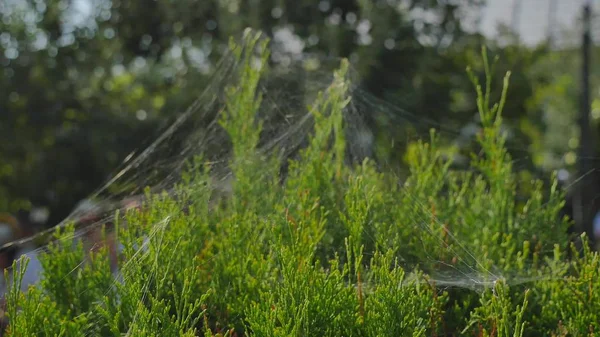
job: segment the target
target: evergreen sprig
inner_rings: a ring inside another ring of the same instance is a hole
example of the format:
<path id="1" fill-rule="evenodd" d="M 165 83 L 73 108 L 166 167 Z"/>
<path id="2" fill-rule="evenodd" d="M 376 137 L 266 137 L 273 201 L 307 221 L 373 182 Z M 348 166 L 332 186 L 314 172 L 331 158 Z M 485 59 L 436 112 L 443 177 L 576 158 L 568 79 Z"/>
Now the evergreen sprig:
<path id="1" fill-rule="evenodd" d="M 405 158 L 411 175 L 401 186 L 392 172 L 378 169 L 370 160 L 351 167 L 345 160 L 344 114 L 352 98 L 347 77 L 348 61 L 342 61 L 330 84 L 307 110 L 314 119 L 314 132 L 298 160 L 292 160 L 285 181 L 280 183 L 281 160 L 276 156 L 265 157 L 258 149 L 263 128 L 259 116 L 262 108 L 261 80 L 269 71 L 267 41 L 249 31 L 242 44 L 230 44 L 237 61 L 235 78 L 225 90 L 225 103 L 219 122 L 232 144 L 229 169 L 234 179 L 230 197 L 215 194 L 212 165 L 200 157 L 193 158 L 173 194 L 149 192 L 142 208 L 117 215 L 114 233 L 122 246 L 118 277 L 114 279 L 106 247 L 90 254 L 80 242 L 73 245 L 73 225 L 56 234 L 56 239 L 40 257 L 44 269 L 40 285 L 21 293 L 19 283 L 27 264 L 15 266 L 7 299 L 8 336 L 342 336 L 431 336 L 454 335 L 501 336 L 593 336 L 600 328 L 600 299 L 596 288 L 600 279 L 599 254 L 589 251 L 565 253 L 570 246 L 566 234 L 567 220 L 558 217 L 563 197 L 555 182 L 550 187 L 534 180 L 524 192 L 507 151 L 502 126 L 502 111 L 507 97 L 508 73 L 498 103 L 491 106 L 493 69 L 483 49 L 485 88 L 472 70 L 468 73 L 475 85 L 481 128 L 476 140 L 480 151 L 473 154 L 470 171 L 453 168 L 434 131 L 430 139 L 411 144 Z"/>

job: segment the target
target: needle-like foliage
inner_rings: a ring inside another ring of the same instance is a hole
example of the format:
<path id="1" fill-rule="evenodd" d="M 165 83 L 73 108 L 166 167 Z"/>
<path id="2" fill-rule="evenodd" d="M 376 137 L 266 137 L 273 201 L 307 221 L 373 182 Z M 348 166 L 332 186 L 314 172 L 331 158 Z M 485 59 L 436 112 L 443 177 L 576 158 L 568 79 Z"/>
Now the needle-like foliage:
<path id="1" fill-rule="evenodd" d="M 307 145 L 289 165 L 283 181 L 281 175 L 282 158 L 258 150 L 264 126 L 258 117 L 263 103 L 260 78 L 269 72 L 267 42 L 249 31 L 243 44 L 230 44 L 238 64 L 236 78 L 225 90 L 225 100 L 218 122 L 233 146 L 226 171 L 233 177 L 230 195 L 216 193 L 213 163 L 195 157 L 172 193 L 147 192 L 146 202 L 138 209 L 115 215 L 114 233 L 122 247 L 118 275 L 113 275 L 107 247 L 89 253 L 80 242 L 73 243 L 74 227 L 67 227 L 40 257 L 44 270 L 41 283 L 24 293 L 19 290 L 23 266 L 15 264 L 7 300 L 8 336 L 483 336 L 592 336 L 600 329 L 599 256 L 588 250 L 566 257 L 568 220 L 558 217 L 564 196 L 555 184 L 546 187 L 539 181 L 526 182 L 530 188 L 524 189 L 505 147 L 501 113 L 508 97 L 508 74 L 498 103 L 491 106 L 493 69 L 483 51 L 485 86 L 481 87 L 478 74 L 468 72 L 475 86 L 481 125 L 476 141 L 480 152 L 473 154 L 470 170 L 453 168 L 434 131 L 430 140 L 412 144 L 407 151 L 408 179 L 400 183 L 393 173 L 382 170 L 370 160 L 351 166 L 346 159 L 345 118 L 354 94 L 348 79 L 349 62 L 342 61 L 331 82 L 307 109 L 315 125 Z"/>

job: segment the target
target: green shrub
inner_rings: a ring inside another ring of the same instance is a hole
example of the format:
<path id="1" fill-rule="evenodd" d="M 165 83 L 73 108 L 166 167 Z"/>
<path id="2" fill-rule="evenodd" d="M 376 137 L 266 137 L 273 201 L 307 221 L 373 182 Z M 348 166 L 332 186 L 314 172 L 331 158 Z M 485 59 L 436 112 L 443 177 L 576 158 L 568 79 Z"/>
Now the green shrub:
<path id="1" fill-rule="evenodd" d="M 477 75 L 469 72 L 478 94 L 481 130 L 476 140 L 481 151 L 473 155 L 470 171 L 454 169 L 440 149 L 434 130 L 430 140 L 412 144 L 406 154 L 411 176 L 400 185 L 393 173 L 379 170 L 370 159 L 355 165 L 346 163 L 345 111 L 353 96 L 344 60 L 329 85 L 308 109 L 314 120 L 314 129 L 307 146 L 290 165 L 285 181 L 280 181 L 281 158 L 276 150 L 267 155 L 258 149 L 262 128 L 258 115 L 263 100 L 259 91 L 261 76 L 268 73 L 266 41 L 248 33 L 244 44 L 231 46 L 239 65 L 235 80 L 225 91 L 226 102 L 219 123 L 233 145 L 228 167 L 233 178 L 232 194 L 219 201 L 213 185 L 214 166 L 200 156 L 191 161 L 174 193 L 148 194 L 142 208 L 116 216 L 116 233 L 123 248 L 119 279 L 114 280 L 105 248 L 87 257 L 82 246 L 72 247 L 73 227 L 68 227 L 41 257 L 44 268 L 42 285 L 24 294 L 18 291 L 20 270 L 15 270 L 15 281 L 8 297 L 9 336 L 192 336 L 196 335 L 303 336 L 515 336 L 592 335 L 600 329 L 600 300 L 595 289 L 599 279 L 599 255 L 588 250 L 565 257 L 570 246 L 566 231 L 568 220 L 559 218 L 563 195 L 556 185 L 546 186 L 535 180 L 524 190 L 507 152 L 501 124 L 509 77 L 505 77 L 501 100 L 490 107 L 492 69 L 484 49 L 485 88 L 480 87 Z"/>

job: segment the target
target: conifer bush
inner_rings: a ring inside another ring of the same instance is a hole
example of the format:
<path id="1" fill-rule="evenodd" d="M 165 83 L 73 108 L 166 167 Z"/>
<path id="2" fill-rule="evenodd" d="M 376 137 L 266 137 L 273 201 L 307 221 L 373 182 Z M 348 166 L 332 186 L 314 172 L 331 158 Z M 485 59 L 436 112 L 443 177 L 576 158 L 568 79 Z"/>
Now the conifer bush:
<path id="1" fill-rule="evenodd" d="M 260 80 L 268 68 L 268 44 L 259 34 L 247 33 L 243 44 L 230 44 L 239 65 L 235 80 L 225 91 L 226 102 L 217 121 L 230 140 L 232 149 L 227 166 L 233 181 L 230 195 L 216 194 L 213 163 L 198 156 L 191 160 L 180 181 L 169 193 L 148 190 L 143 207 L 115 215 L 114 229 L 122 248 L 117 277 L 112 273 L 106 248 L 87 254 L 81 245 L 73 247 L 74 225 L 60 231 L 41 257 L 44 270 L 41 283 L 23 294 L 18 283 L 26 264 L 14 266 L 14 281 L 7 297 L 8 336 L 476 336 L 594 336 L 600 329 L 599 256 L 586 248 L 580 252 L 569 242 L 566 229 L 570 221 L 559 217 L 564 195 L 555 182 L 548 187 L 535 180 L 524 190 L 506 148 L 501 126 L 509 79 L 507 73 L 499 103 L 491 104 L 492 67 L 484 50 L 484 86 L 479 83 L 479 75 L 469 71 L 478 96 L 481 130 L 476 139 L 481 151 L 473 154 L 470 170 L 455 169 L 440 148 L 435 130 L 428 139 L 412 144 L 405 155 L 410 174 L 404 182 L 369 159 L 354 164 L 346 159 L 345 112 L 352 99 L 352 86 L 348 79 L 349 63 L 343 59 L 330 84 L 307 109 L 315 122 L 309 141 L 298 156 L 290 161 L 285 178 L 281 178 L 282 156 L 257 150 L 263 128 L 258 113 L 262 103 Z"/>

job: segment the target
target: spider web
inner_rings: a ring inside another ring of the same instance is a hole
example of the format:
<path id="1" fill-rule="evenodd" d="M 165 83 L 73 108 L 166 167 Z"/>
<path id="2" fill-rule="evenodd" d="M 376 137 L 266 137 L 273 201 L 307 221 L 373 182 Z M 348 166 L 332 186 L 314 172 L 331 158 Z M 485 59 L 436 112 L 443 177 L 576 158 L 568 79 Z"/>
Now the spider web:
<path id="1" fill-rule="evenodd" d="M 132 156 L 118 168 L 109 180 L 89 196 L 90 206 L 76 209 L 60 224 L 35 236 L 6 244 L 3 249 L 42 241 L 40 247 L 30 252 L 30 257 L 43 252 L 48 244 L 56 239 L 52 234 L 57 230 L 73 223 L 77 225 L 75 235 L 61 240 L 83 241 L 90 249 L 100 244 L 97 232 L 103 224 L 116 222 L 128 209 L 144 206 L 148 195 L 159 196 L 163 193 L 176 199 L 181 191 L 182 176 L 191 160 L 200 155 L 211 167 L 211 187 L 186 186 L 195 193 L 217 194 L 226 197 L 232 197 L 234 179 L 229 164 L 233 154 L 229 137 L 218 121 L 226 106 L 226 88 L 236 84 L 242 64 L 231 52 L 221 59 L 208 86 L 188 109 L 178 114 L 161 135 L 142 151 Z M 258 90 L 264 97 L 257 116 L 264 123 L 258 146 L 258 152 L 266 156 L 278 156 L 283 164 L 278 172 L 284 181 L 288 171 L 287 160 L 299 158 L 300 150 L 306 147 L 314 127 L 314 118 L 306 107 L 314 102 L 319 92 L 324 91 L 331 85 L 334 71 L 339 65 L 339 60 L 319 58 L 313 55 L 303 54 L 284 66 L 274 64 L 261 80 Z M 349 76 L 351 85 L 350 92 L 351 99 L 344 111 L 347 165 L 354 165 L 370 158 L 380 170 L 390 163 L 377 157 L 376 138 L 379 134 L 393 134 L 395 151 L 402 151 L 419 140 L 429 140 L 429 128 L 435 128 L 444 139 L 456 142 L 473 141 L 473 134 L 461 129 L 455 129 L 424 118 L 418 113 L 409 111 L 371 95 L 358 84 L 358 76 L 351 71 Z M 425 270 L 432 282 L 441 287 L 457 287 L 479 291 L 493 286 L 496 280 L 507 279 L 509 284 L 515 285 L 540 279 L 540 276 L 523 275 L 484 264 L 453 231 L 451 223 L 443 237 L 438 235 L 438 229 L 446 225 L 436 217 L 435 209 L 414 218 L 411 225 L 418 228 L 415 242 L 421 242 L 423 260 L 407 257 L 401 260 L 402 267 L 408 271 Z M 153 223 L 143 235 L 147 240 L 167 230 L 168 216 L 164 220 Z M 411 173 L 406 168 L 396 168 L 397 185 L 402 187 Z M 420 209 L 431 209 L 421 198 L 409 195 L 407 200 Z M 120 271 L 133 261 L 125 261 L 115 272 L 115 280 L 122 280 Z M 143 242 L 135 256 L 146 254 L 147 248 Z M 71 267 L 74 271 L 86 261 L 80 261 Z M 438 242 L 438 247 L 431 247 L 432 238 Z M 447 257 L 443 261 L 440 257 L 440 251 Z M 524 153 L 528 149 L 511 149 Z M 519 162 L 514 160 L 514 165 L 518 168 Z"/>

